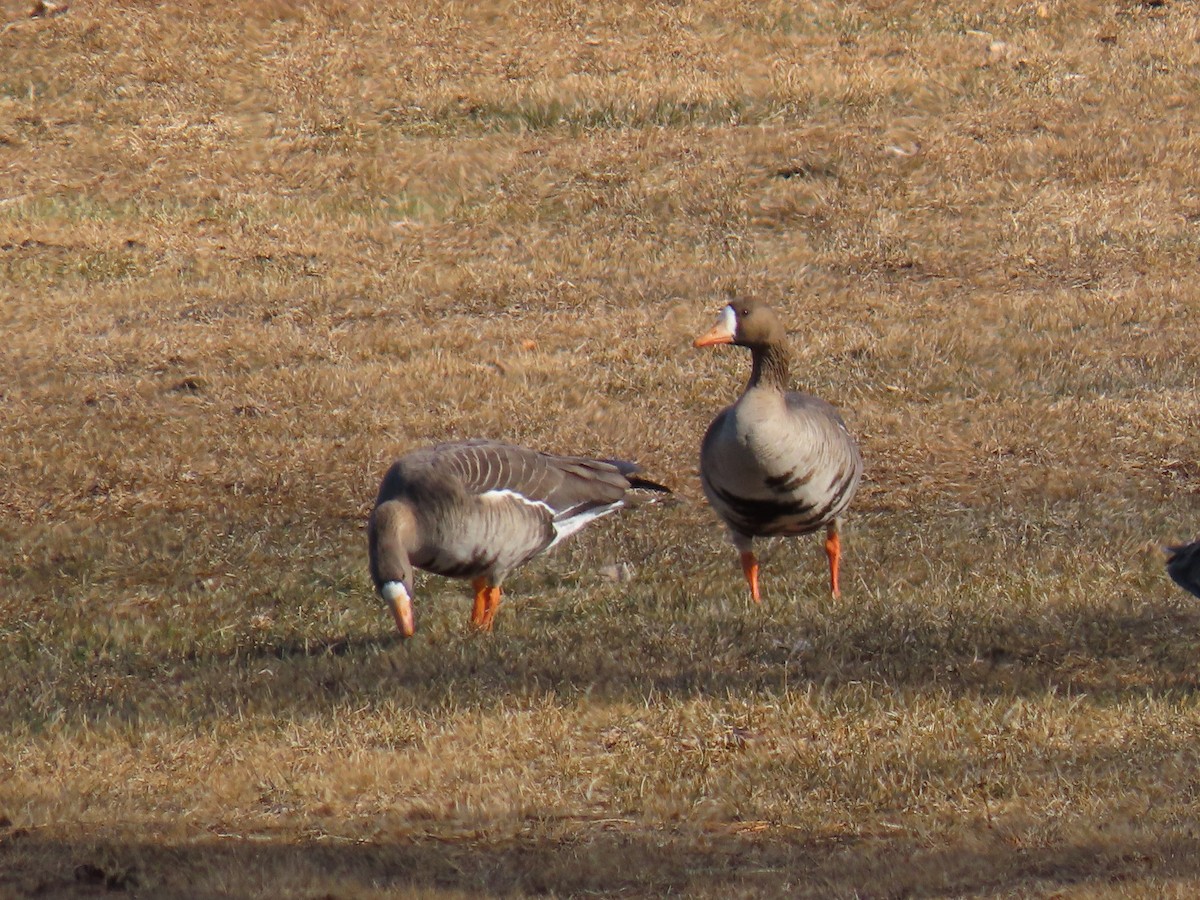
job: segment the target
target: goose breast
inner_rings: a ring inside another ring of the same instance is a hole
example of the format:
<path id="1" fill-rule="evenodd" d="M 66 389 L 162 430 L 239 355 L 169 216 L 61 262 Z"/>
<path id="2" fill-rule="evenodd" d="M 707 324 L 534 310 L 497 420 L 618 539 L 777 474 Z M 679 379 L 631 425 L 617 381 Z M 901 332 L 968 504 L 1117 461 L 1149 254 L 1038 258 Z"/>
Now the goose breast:
<path id="1" fill-rule="evenodd" d="M 713 421 L 702 444 L 701 467 L 703 488 L 711 503 L 735 531 L 750 536 L 791 535 L 814 531 L 836 518 L 846 508 L 861 477 L 862 463 L 858 448 L 835 409 L 823 400 L 806 394 L 750 391 Z"/>

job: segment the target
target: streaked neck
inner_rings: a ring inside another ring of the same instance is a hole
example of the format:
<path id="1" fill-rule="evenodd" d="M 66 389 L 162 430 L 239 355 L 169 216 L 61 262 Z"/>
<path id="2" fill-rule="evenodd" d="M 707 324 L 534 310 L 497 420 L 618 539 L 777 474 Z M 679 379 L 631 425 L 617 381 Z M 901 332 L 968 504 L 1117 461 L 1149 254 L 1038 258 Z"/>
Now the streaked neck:
<path id="1" fill-rule="evenodd" d="M 767 387 L 785 391 L 788 387 L 790 355 L 786 347 L 778 342 L 752 347 L 752 370 L 747 389 L 758 387 Z"/>

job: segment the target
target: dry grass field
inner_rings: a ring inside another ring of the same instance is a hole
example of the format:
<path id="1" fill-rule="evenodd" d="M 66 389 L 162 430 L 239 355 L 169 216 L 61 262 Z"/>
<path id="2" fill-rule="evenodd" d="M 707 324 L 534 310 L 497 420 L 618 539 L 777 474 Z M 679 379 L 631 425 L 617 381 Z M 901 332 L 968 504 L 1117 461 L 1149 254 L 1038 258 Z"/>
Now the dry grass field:
<path id="1" fill-rule="evenodd" d="M 74 2 L 65 13 L 30 17 L 30 0 L 0 3 L 0 896 L 470 897 L 474 896 L 1189 897 L 1200 891 L 1200 609 L 1165 577 L 1159 544 L 1200 535 L 1200 21 L 1185 0 L 1061 2 L 357 3 Z M 412 446 L 469 435 L 502 438 L 554 451 L 636 458 L 681 501 L 611 517 L 513 576 L 493 635 L 470 633 L 465 584 L 419 576 L 416 638 L 402 643 L 367 579 L 364 520 L 387 463 Z M 792 331 L 795 383 L 838 404 L 861 441 L 868 472 L 844 533 L 843 598 L 831 601 L 818 537 L 768 547 L 758 609 L 695 477 L 704 426 L 744 386 L 749 358 L 736 349 L 693 350 L 731 290 L 756 293 L 779 307 Z"/>

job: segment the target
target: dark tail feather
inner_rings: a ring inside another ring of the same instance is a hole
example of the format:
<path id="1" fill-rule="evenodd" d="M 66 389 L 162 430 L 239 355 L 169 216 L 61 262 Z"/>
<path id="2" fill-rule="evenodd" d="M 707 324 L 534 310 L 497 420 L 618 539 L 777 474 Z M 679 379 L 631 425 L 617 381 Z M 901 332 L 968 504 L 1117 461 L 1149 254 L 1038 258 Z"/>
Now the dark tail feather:
<path id="1" fill-rule="evenodd" d="M 668 494 L 672 493 L 671 489 L 658 483 L 642 478 L 625 474 L 631 489 L 645 490 Z"/>
<path id="2" fill-rule="evenodd" d="M 636 473 L 642 472 L 642 467 L 636 463 L 624 460 L 607 458 L 600 461 L 615 467 L 629 482 L 631 488 L 666 493 L 673 493 L 670 489 L 662 485 L 644 478 L 635 477 Z"/>
<path id="3" fill-rule="evenodd" d="M 654 481 L 636 476 L 643 468 L 639 465 L 629 461 L 609 458 L 600 461 L 613 466 L 624 476 L 629 483 L 629 490 L 643 490 L 666 494 L 672 494 L 671 489 Z"/>

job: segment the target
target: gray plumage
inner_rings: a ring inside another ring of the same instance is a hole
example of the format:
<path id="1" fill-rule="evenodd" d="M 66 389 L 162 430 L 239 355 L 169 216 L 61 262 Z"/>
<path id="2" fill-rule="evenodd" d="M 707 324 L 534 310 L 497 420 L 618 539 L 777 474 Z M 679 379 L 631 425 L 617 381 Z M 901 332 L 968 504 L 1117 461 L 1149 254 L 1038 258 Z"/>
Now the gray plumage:
<path id="1" fill-rule="evenodd" d="M 845 511 L 856 491 L 862 472 L 862 458 L 840 415 L 829 403 L 808 394 L 790 392 L 786 394 L 757 387 L 749 389 L 738 402 L 719 413 L 707 430 L 701 446 L 701 481 L 707 499 L 734 535 L 741 539 L 807 534 L 826 526 Z"/>
<path id="2" fill-rule="evenodd" d="M 711 331 L 695 341 L 696 347 L 731 343 L 751 349 L 753 366 L 749 384 L 736 402 L 719 413 L 708 428 L 701 444 L 700 473 L 704 494 L 730 531 L 731 541 L 740 552 L 753 599 L 758 600 L 757 561 L 752 552 L 753 538 L 799 535 L 826 528 L 832 592 L 837 596 L 840 552 L 839 519 L 852 501 L 862 476 L 863 464 L 859 448 L 836 409 L 821 398 L 787 389 L 789 356 L 783 327 L 771 307 L 753 299 L 738 299 L 728 305 Z"/>
<path id="3" fill-rule="evenodd" d="M 397 460 L 384 476 L 368 526 L 371 575 L 378 591 L 386 595 L 386 585 L 400 583 L 411 598 L 413 567 L 444 576 L 475 579 L 476 606 L 471 619 L 478 627 L 489 628 L 499 602 L 499 589 L 507 573 L 552 547 L 593 520 L 627 505 L 631 490 L 669 493 L 667 488 L 636 476 L 637 466 L 629 462 L 554 455 L 485 439 L 435 445 L 414 451 Z"/>

